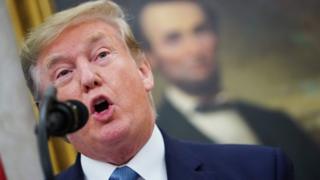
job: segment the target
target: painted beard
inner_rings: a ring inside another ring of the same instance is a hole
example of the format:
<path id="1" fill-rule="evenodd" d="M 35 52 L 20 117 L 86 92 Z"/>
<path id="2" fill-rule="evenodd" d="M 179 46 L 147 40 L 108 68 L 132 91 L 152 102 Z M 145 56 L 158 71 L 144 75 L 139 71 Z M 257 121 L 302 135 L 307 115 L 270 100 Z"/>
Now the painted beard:
<path id="1" fill-rule="evenodd" d="M 192 95 L 203 96 L 208 96 L 217 94 L 221 89 L 220 82 L 220 74 L 218 68 L 216 68 L 207 78 L 201 81 L 183 81 L 175 82 L 174 84 L 187 93 Z"/>

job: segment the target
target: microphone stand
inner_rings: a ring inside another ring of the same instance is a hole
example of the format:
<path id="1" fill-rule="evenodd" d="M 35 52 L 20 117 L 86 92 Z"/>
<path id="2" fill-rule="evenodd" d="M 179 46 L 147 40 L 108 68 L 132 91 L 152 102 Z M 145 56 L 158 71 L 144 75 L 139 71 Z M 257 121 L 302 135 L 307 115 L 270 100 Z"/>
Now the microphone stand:
<path id="1" fill-rule="evenodd" d="M 55 100 L 56 93 L 56 89 L 53 87 L 49 87 L 45 94 L 44 100 L 42 104 L 41 103 L 40 114 L 40 118 L 38 126 L 36 128 L 37 140 L 38 144 L 38 148 L 40 155 L 41 166 L 45 176 L 45 180 L 54 180 L 54 177 L 51 164 L 50 155 L 49 157 L 48 140 L 49 136 L 47 132 L 47 124 L 48 112 L 50 112 L 52 105 Z"/>

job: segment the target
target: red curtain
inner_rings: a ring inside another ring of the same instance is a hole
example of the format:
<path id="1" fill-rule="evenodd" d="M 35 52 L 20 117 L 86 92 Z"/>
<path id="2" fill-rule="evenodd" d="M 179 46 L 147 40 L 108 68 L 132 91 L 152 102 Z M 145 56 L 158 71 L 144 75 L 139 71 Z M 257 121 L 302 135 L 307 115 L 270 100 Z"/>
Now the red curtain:
<path id="1" fill-rule="evenodd" d="M 6 179 L 3 166 L 0 158 L 0 180 L 6 180 Z"/>

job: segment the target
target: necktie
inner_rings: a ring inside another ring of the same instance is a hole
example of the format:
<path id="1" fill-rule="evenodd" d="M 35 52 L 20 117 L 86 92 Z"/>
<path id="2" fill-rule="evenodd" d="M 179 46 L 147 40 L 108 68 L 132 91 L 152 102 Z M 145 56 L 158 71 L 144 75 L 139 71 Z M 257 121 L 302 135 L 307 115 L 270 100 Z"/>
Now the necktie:
<path id="1" fill-rule="evenodd" d="M 139 175 L 133 170 L 129 167 L 127 166 L 122 166 L 124 167 L 117 168 L 115 169 L 109 179 L 110 180 L 137 180 L 139 177 Z"/>

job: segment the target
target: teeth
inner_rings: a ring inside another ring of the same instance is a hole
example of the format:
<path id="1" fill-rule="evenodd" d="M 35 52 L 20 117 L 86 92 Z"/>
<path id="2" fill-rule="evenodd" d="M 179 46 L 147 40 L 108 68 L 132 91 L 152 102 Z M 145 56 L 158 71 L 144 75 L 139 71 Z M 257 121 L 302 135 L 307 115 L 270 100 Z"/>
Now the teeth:
<path id="1" fill-rule="evenodd" d="M 105 99 L 101 99 L 99 100 L 94 104 L 97 105 L 106 101 Z"/>

